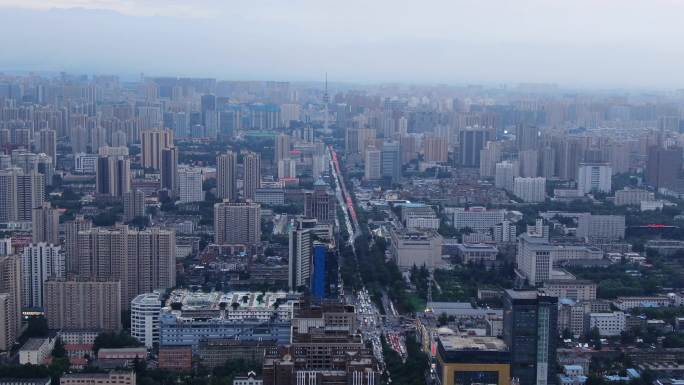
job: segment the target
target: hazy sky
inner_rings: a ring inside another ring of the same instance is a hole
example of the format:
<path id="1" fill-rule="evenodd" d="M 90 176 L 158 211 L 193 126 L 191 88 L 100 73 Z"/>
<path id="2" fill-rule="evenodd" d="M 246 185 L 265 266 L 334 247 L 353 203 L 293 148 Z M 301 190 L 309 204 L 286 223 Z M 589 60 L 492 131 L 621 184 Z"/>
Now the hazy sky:
<path id="1" fill-rule="evenodd" d="M 52 0 L 0 0 L 0 70 L 64 70 L 72 72 L 210 76 L 229 79 L 320 80 L 327 71 L 331 80 L 367 82 L 513 83 L 520 82 L 553 82 L 569 86 L 684 87 L 684 0 L 255 0 L 234 1 L 226 0 Z"/>

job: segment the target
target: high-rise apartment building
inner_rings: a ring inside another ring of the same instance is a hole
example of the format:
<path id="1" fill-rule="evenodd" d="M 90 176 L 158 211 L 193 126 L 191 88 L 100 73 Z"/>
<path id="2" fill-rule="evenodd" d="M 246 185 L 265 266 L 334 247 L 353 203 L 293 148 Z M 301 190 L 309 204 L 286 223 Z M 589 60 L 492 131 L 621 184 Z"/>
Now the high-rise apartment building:
<path id="1" fill-rule="evenodd" d="M 631 152 L 630 148 L 629 143 L 621 142 L 612 143 L 609 149 L 609 162 L 611 166 L 613 175 L 622 173 L 626 173 L 630 171 L 631 165 Z"/>
<path id="2" fill-rule="evenodd" d="M 519 124 L 516 128 L 516 145 L 519 151 L 534 150 L 538 148 L 540 140 L 540 131 L 538 127 L 526 124 Z"/>
<path id="3" fill-rule="evenodd" d="M 37 154 L 36 161 L 35 170 L 43 176 L 45 186 L 50 186 L 54 183 L 53 179 L 55 174 L 55 166 L 51 158 L 45 154 Z"/>
<path id="4" fill-rule="evenodd" d="M 310 287 L 313 268 L 313 231 L 312 222 L 300 220 L 291 220 L 289 227 L 289 254 L 288 285 L 291 290 L 296 290 L 300 287 Z"/>
<path id="5" fill-rule="evenodd" d="M 533 291 L 524 291 L 506 290 L 504 297 L 504 340 L 510 352 L 511 377 L 520 384 L 539 385 L 551 385 L 557 383 L 556 363 L 558 303 L 558 298 Z"/>
<path id="6" fill-rule="evenodd" d="M 37 157 L 38 155 L 34 153 L 21 149 L 17 149 L 12 151 L 10 157 L 12 165 L 19 168 L 25 173 L 29 173 L 36 170 Z"/>
<path id="7" fill-rule="evenodd" d="M 175 146 L 161 150 L 160 180 L 161 188 L 166 190 L 173 196 L 178 195 L 178 150 Z"/>
<path id="8" fill-rule="evenodd" d="M 261 226 L 260 205 L 256 203 L 246 203 L 224 202 L 214 204 L 214 221 L 215 243 L 219 245 L 242 245 L 252 247 L 261 241 Z"/>
<path id="9" fill-rule="evenodd" d="M 398 182 L 402 177 L 401 162 L 401 156 L 400 145 L 398 141 L 390 140 L 385 140 L 382 145 L 381 156 L 381 173 L 383 177 L 388 177 L 394 183 Z"/>
<path id="10" fill-rule="evenodd" d="M 181 203 L 200 202 L 204 200 L 204 192 L 202 188 L 203 178 L 202 170 L 198 168 L 186 167 L 181 167 L 178 171 L 178 190 L 179 202 Z"/>
<path id="11" fill-rule="evenodd" d="M 278 164 L 279 161 L 289 158 L 290 144 L 290 136 L 286 134 L 280 134 L 275 137 L 275 144 L 274 163 Z"/>
<path id="12" fill-rule="evenodd" d="M 60 244 L 59 233 L 59 211 L 51 207 L 49 203 L 44 203 L 43 205 L 33 208 L 32 235 L 32 242 L 37 243 L 44 242 L 50 244 L 56 245 Z"/>
<path id="13" fill-rule="evenodd" d="M 220 154 L 217 158 L 217 194 L 218 198 L 233 202 L 238 200 L 237 183 L 237 157 L 235 153 L 229 150 L 226 154 Z"/>
<path id="14" fill-rule="evenodd" d="M 518 152 L 519 171 L 519 175 L 523 177 L 537 177 L 539 173 L 538 174 L 539 162 L 539 155 L 537 150 L 526 150 Z"/>
<path id="15" fill-rule="evenodd" d="M 21 287 L 21 266 L 20 259 L 15 256 L 0 256 L 0 351 L 8 351 L 12 349 L 19 336 L 21 329 L 22 311 L 21 313 L 22 300 Z"/>
<path id="16" fill-rule="evenodd" d="M 374 180 L 378 180 L 382 178 L 381 169 L 381 152 L 373 146 L 374 147 L 369 147 L 366 151 L 364 167 L 364 178 L 369 181 Z"/>
<path id="17" fill-rule="evenodd" d="M 127 222 L 132 220 L 137 217 L 143 217 L 145 214 L 145 196 L 144 191 L 137 189 L 124 193 L 123 198 L 124 220 Z"/>
<path id="18" fill-rule="evenodd" d="M 402 165 L 407 163 L 418 158 L 418 143 L 417 138 L 413 135 L 403 135 L 405 136 L 400 136 L 399 140 L 401 151 L 401 157 Z M 370 149 L 366 149 L 366 152 Z"/>
<path id="19" fill-rule="evenodd" d="M 173 147 L 173 131 L 166 129 L 161 130 L 157 129 L 152 130 L 145 130 L 141 132 L 141 163 L 144 168 L 151 168 L 156 170 L 160 170 L 162 150 Z"/>
<path id="20" fill-rule="evenodd" d="M 228 110 L 219 112 L 219 128 L 221 134 L 229 137 L 233 135 L 233 133 L 239 131 L 241 128 L 241 113 L 239 109 L 230 109 Z"/>
<path id="21" fill-rule="evenodd" d="M 0 239 L 0 256 L 6 256 L 13 255 L 14 247 L 13 249 L 12 243 L 12 239 L 10 238 L 4 238 Z"/>
<path id="22" fill-rule="evenodd" d="M 335 196 L 327 184 L 321 180 L 317 180 L 314 185 L 314 190 L 306 192 L 304 198 L 304 213 L 305 217 L 317 219 L 319 223 L 334 223 L 336 216 L 336 205 Z"/>
<path id="23" fill-rule="evenodd" d="M 81 231 L 89 231 L 92 227 L 92 221 L 79 215 L 74 218 L 74 220 L 64 223 L 64 227 L 65 239 L 64 246 L 66 266 L 66 271 L 69 273 L 78 273 L 79 269 L 78 234 Z"/>
<path id="24" fill-rule="evenodd" d="M 38 132 L 37 145 L 39 152 L 44 153 L 52 158 L 53 164 L 56 164 L 57 147 L 56 132 L 53 130 L 47 129 L 43 129 Z"/>
<path id="25" fill-rule="evenodd" d="M 99 157 L 97 161 L 96 172 L 96 190 L 97 194 L 115 198 L 122 198 L 124 193 L 130 191 L 131 176 L 130 171 L 130 160 L 125 158 L 112 156 Z"/>
<path id="26" fill-rule="evenodd" d="M 571 180 L 575 180 L 577 175 L 579 164 L 583 161 L 585 149 L 585 143 L 581 138 L 568 136 L 554 138 L 553 144 L 555 155 L 556 176 L 562 179 Z"/>
<path id="27" fill-rule="evenodd" d="M 314 179 L 318 179 L 329 172 L 329 158 L 325 155 L 312 155 L 312 175 Z"/>
<path id="28" fill-rule="evenodd" d="M 131 336 L 135 338 L 149 348 L 152 348 L 155 343 L 159 343 L 159 323 L 161 310 L 163 303 L 161 292 L 156 292 L 140 294 L 131 301 Z"/>
<path id="29" fill-rule="evenodd" d="M 111 134 L 111 139 L 110 144 L 115 147 L 124 147 L 128 144 L 127 136 L 126 132 L 122 131 L 123 130 L 119 130 L 114 132 Z"/>
<path id="30" fill-rule="evenodd" d="M 256 191 L 257 189 L 261 188 L 261 170 L 260 155 L 256 153 L 249 153 L 244 155 L 243 161 L 244 163 L 244 181 L 243 186 L 244 192 L 243 197 L 247 200 L 254 200 Z"/>
<path id="31" fill-rule="evenodd" d="M 488 141 L 485 146 L 480 152 L 480 176 L 484 178 L 490 178 L 495 176 L 496 168 L 496 164 L 501 161 L 502 154 L 501 143 L 493 141 Z"/>
<path id="32" fill-rule="evenodd" d="M 445 138 L 441 137 L 433 136 L 426 136 L 423 141 L 424 157 L 424 161 L 429 162 L 446 163 L 448 160 L 448 155 L 449 151 L 448 142 Z"/>
<path id="33" fill-rule="evenodd" d="M 495 187 L 509 191 L 513 191 L 515 178 L 518 177 L 518 166 L 516 162 L 507 161 L 503 161 L 496 164 L 495 169 Z"/>
<path id="34" fill-rule="evenodd" d="M 125 226 L 120 225 L 113 228 L 93 228 L 87 231 L 78 232 L 79 257 L 78 270 L 80 276 L 102 279 L 115 279 L 121 281 L 121 296 L 122 306 L 127 307 L 131 299 L 141 293 L 148 292 L 159 289 L 165 289 L 175 286 L 175 273 L 176 263 L 175 259 L 176 239 L 174 231 L 154 227 L 141 230 L 133 230 Z"/>
<path id="35" fill-rule="evenodd" d="M 513 193 L 524 202 L 544 202 L 546 198 L 546 179 L 542 177 L 529 177 L 525 178 L 521 177 L 516 177 L 514 180 L 514 186 Z"/>
<path id="36" fill-rule="evenodd" d="M 300 120 L 300 104 L 295 104 L 288 103 L 280 105 L 281 113 L 281 120 L 280 125 L 287 128 L 291 126 L 291 122 Z"/>
<path id="37" fill-rule="evenodd" d="M 671 188 L 677 185 L 680 178 L 680 173 L 682 169 L 682 165 L 683 151 L 681 147 L 664 148 L 657 146 L 653 146 L 648 149 L 648 155 L 645 173 L 645 177 L 646 183 L 657 188 Z"/>
<path id="38" fill-rule="evenodd" d="M 585 163 L 581 163 L 579 167 L 577 185 L 579 194 L 587 194 L 593 192 L 610 193 L 612 188 L 612 170 L 609 164 Z"/>
<path id="39" fill-rule="evenodd" d="M 279 180 L 297 178 L 297 165 L 295 159 L 286 158 L 278 161 L 277 164 L 277 175 Z"/>
<path id="40" fill-rule="evenodd" d="M 68 278 L 66 279 L 51 279 L 45 282 L 45 295 L 44 300 L 46 317 L 48 321 L 48 328 L 65 331 L 82 331 L 87 330 L 115 332 L 121 330 L 121 313 L 128 305 L 122 306 L 122 282 L 114 279 L 106 279 Z"/>
<path id="41" fill-rule="evenodd" d="M 492 128 L 478 127 L 469 127 L 459 132 L 460 158 L 460 164 L 465 167 L 480 167 L 480 152 L 484 147 L 487 141 L 494 140 L 494 134 Z"/>
<path id="42" fill-rule="evenodd" d="M 364 155 L 366 148 L 371 141 L 375 140 L 377 136 L 376 129 L 370 128 L 361 128 L 355 129 L 349 128 L 351 129 L 347 129 L 346 136 L 346 152 L 349 154 L 360 154 Z"/>
<path id="43" fill-rule="evenodd" d="M 554 148 L 549 146 L 547 146 L 540 149 L 538 156 L 539 165 L 538 167 L 539 175 L 548 179 L 554 177 L 556 174 L 556 156 Z"/>
<path id="44" fill-rule="evenodd" d="M 201 122 L 205 129 L 206 135 L 211 138 L 215 137 L 217 133 L 219 124 L 219 119 L 217 111 L 217 99 L 215 95 L 211 94 L 206 94 L 201 96 Z"/>
<path id="45" fill-rule="evenodd" d="M 52 244 L 42 243 L 31 243 L 23 249 L 21 265 L 22 265 L 22 305 L 26 308 L 42 308 L 44 301 L 44 283 L 51 278 L 63 278 L 65 275 L 65 264 L 64 255 L 60 246 Z"/>
<path id="46" fill-rule="evenodd" d="M 0 223 L 15 222 L 27 222 L 32 221 L 33 208 L 42 206 L 45 194 L 44 180 L 41 174 L 35 172 L 25 173 L 22 170 L 15 168 L 4 170 L 0 170 Z"/>

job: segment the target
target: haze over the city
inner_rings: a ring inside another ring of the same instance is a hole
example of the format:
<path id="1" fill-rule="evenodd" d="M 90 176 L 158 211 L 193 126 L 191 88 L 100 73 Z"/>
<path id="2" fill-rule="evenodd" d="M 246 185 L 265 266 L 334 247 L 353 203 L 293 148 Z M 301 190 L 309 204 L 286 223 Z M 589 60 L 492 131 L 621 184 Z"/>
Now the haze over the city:
<path id="1" fill-rule="evenodd" d="M 158 75 L 211 76 L 228 79 L 320 80 L 326 71 L 337 81 L 360 82 L 490 83 L 549 82 L 571 87 L 678 88 L 684 86 L 684 48 L 680 41 L 684 28 L 680 20 L 684 10 L 684 2 L 669 0 L 544 1 L 540 0 L 450 1 L 315 1 L 311 0 L 231 2 L 204 0 L 190 2 L 151 0 L 0 0 L 0 42 L 3 48 L 0 63 L 1 71 L 62 71 L 118 74 L 136 76 L 141 72 Z"/>

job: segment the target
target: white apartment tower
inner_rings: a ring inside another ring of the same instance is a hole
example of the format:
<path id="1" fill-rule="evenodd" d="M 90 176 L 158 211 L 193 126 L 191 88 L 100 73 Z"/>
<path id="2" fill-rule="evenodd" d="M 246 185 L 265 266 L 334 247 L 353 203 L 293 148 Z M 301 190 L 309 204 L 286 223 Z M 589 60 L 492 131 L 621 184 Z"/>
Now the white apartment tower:
<path id="1" fill-rule="evenodd" d="M 154 344 L 159 342 L 159 321 L 162 305 L 162 297 L 160 292 L 156 292 L 140 294 L 131 301 L 131 335 L 148 348 L 152 348 Z"/>
<path id="2" fill-rule="evenodd" d="M 509 191 L 513 191 L 514 185 L 514 180 L 518 175 L 518 167 L 517 162 L 505 161 L 496 164 L 495 169 L 495 187 Z"/>
<path id="3" fill-rule="evenodd" d="M 514 187 L 513 191 L 516 196 L 525 202 L 544 202 L 546 198 L 546 179 L 542 177 L 516 177 L 514 180 Z"/>
<path id="4" fill-rule="evenodd" d="M 364 167 L 364 176 L 366 180 L 378 180 L 382 178 L 381 171 L 381 151 L 373 147 L 369 147 L 366 151 Z"/>
<path id="5" fill-rule="evenodd" d="M 42 308 L 44 295 L 44 282 L 51 278 L 63 278 L 65 274 L 65 262 L 64 255 L 60 246 L 41 242 L 28 245 L 23 250 L 21 265 L 22 273 L 22 286 L 23 306 L 27 308 Z"/>
<path id="6" fill-rule="evenodd" d="M 204 200 L 204 193 L 202 189 L 203 175 L 201 169 L 188 167 L 183 167 L 178 170 L 179 201 L 182 203 L 199 202 Z"/>
<path id="7" fill-rule="evenodd" d="M 612 184 L 612 168 L 607 164 L 583 163 L 579 165 L 577 185 L 579 193 L 584 195 L 592 192 L 611 193 Z"/>

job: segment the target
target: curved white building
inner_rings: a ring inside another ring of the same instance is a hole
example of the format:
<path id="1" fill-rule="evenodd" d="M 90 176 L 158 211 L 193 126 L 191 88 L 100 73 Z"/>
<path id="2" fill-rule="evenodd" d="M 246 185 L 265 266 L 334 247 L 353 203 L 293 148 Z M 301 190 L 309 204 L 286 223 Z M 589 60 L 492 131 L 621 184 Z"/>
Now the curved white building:
<path id="1" fill-rule="evenodd" d="M 131 302 L 131 335 L 150 349 L 154 344 L 159 342 L 159 319 L 162 305 L 160 292 L 154 292 L 137 295 Z"/>

